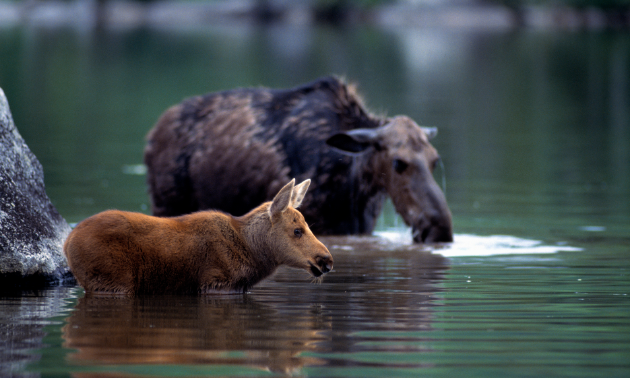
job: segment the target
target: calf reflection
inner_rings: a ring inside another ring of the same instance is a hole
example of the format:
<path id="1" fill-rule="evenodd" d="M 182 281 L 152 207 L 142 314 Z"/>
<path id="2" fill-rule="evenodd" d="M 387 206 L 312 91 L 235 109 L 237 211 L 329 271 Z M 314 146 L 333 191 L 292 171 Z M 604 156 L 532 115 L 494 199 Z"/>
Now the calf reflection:
<path id="1" fill-rule="evenodd" d="M 311 312 L 287 321 L 287 316 L 278 316 L 278 311 L 271 306 L 253 300 L 247 296 L 232 298 L 174 297 L 121 298 L 80 298 L 74 311 L 63 328 L 64 347 L 76 349 L 67 357 L 72 361 L 84 364 L 196 364 L 227 364 L 244 365 L 272 371 L 290 373 L 305 365 L 315 365 L 321 363 L 317 359 L 299 356 L 300 352 L 311 349 L 314 344 L 327 338 L 331 327 L 330 321 L 319 315 Z"/>

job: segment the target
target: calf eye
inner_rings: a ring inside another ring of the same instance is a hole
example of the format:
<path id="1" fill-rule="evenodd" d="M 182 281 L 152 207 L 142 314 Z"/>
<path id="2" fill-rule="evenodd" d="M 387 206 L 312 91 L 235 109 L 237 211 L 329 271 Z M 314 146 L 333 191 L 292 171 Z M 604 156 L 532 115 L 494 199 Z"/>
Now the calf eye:
<path id="1" fill-rule="evenodd" d="M 298 228 L 297 227 L 294 231 L 294 235 L 299 238 L 300 237 L 301 237 L 303 233 L 302 229 Z"/>
<path id="2" fill-rule="evenodd" d="M 396 172 L 400 174 L 400 173 L 404 172 L 407 167 L 408 167 L 408 163 L 398 159 L 395 159 L 393 162 L 393 167 Z"/>

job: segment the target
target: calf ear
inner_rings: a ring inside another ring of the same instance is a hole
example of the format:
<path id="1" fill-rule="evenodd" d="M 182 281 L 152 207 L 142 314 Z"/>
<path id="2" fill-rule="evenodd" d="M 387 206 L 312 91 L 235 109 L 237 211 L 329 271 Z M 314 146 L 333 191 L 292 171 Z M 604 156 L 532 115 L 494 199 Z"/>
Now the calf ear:
<path id="1" fill-rule="evenodd" d="M 436 127 L 420 127 L 427 136 L 428 140 L 430 140 L 437 136 L 438 131 Z"/>
<path id="2" fill-rule="evenodd" d="M 293 193 L 291 201 L 291 207 L 297 209 L 301 204 L 307 191 L 311 181 L 309 178 L 298 185 L 294 186 Z"/>
<path id="3" fill-rule="evenodd" d="M 269 214 L 272 220 L 281 215 L 290 205 L 294 187 L 295 185 L 295 179 L 293 179 L 282 188 L 274 198 L 269 208 Z"/>
<path id="4" fill-rule="evenodd" d="M 356 154 L 364 152 L 377 142 L 378 134 L 374 129 L 356 129 L 349 131 L 336 134 L 328 138 L 326 142 L 329 146 L 333 147 L 343 153 L 350 154 Z"/>

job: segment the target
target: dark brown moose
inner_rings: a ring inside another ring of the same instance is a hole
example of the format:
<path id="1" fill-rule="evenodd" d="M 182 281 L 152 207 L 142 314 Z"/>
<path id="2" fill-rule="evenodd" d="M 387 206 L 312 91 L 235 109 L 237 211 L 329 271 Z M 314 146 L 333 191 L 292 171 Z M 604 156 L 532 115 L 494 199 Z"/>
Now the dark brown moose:
<path id="1" fill-rule="evenodd" d="M 272 201 L 263 204 L 241 217 L 234 217 L 218 211 L 202 211 L 174 218 L 162 218 L 136 213 L 111 210 L 97 214 L 79 223 L 66 240 L 64 250 L 71 270 L 87 294 L 103 292 L 129 295 L 163 293 L 203 293 L 243 292 L 274 272 L 279 265 L 285 265 L 305 270 L 317 278 L 333 269 L 333 259 L 327 248 L 313 235 L 300 212 L 295 209 L 300 205 L 309 186 L 310 179 L 296 186 L 293 180 L 279 191 Z"/>
<path id="2" fill-rule="evenodd" d="M 269 199 L 288 177 L 313 177 L 312 188 L 305 200 L 306 209 L 303 213 L 315 234 L 364 234 L 372 232 L 386 196 L 390 196 L 397 211 L 411 228 L 415 242 L 452 242 L 452 219 L 444 195 L 431 174 L 440 157 L 429 141 L 436 133 L 436 129 L 422 128 L 405 115 L 388 118 L 374 116 L 365 110 L 354 88 L 335 77 L 329 77 L 289 90 L 264 89 L 237 89 L 189 98 L 167 110 L 149 134 L 144 159 L 148 169 L 148 183 L 154 216 L 170 216 L 189 213 L 202 209 L 218 209 L 240 215 L 256 204 Z"/>

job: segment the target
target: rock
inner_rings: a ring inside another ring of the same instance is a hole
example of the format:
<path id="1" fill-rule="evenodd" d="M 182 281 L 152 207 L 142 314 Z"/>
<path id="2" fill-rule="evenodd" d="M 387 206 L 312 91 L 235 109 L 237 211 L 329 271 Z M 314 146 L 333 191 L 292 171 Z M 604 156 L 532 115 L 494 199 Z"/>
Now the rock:
<path id="1" fill-rule="evenodd" d="M 5 94 L 0 87 L 0 289 L 31 288 L 68 282 L 72 277 L 62 250 L 64 241 L 71 229 L 52 204 L 46 194 L 44 183 L 42 166 L 28 147 L 15 127 Z"/>

